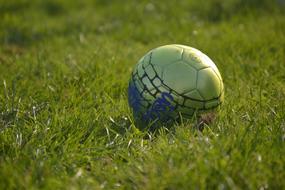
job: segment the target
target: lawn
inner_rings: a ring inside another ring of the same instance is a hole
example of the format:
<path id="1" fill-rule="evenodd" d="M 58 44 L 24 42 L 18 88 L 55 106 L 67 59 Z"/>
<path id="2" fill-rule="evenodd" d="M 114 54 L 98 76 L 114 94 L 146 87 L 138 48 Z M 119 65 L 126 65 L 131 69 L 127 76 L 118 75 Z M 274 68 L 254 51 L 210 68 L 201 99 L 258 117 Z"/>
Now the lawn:
<path id="1" fill-rule="evenodd" d="M 54 0 L 45 1 L 35 0 L 0 0 L 0 189 L 285 189 L 285 14 L 285 0 L 218 0 L 200 1 L 196 0 L 164 1 L 130 0 L 120 1 L 88 0 L 84 1 Z M 225 92 L 225 101 L 218 113 L 218 118 L 201 132 L 193 127 L 195 123 L 194 119 L 175 126 L 169 131 L 161 129 L 156 135 L 138 129 L 133 122 L 133 117 L 127 101 L 127 88 L 132 69 L 138 60 L 148 51 L 158 46 L 172 43 L 189 45 L 204 52 L 216 63 L 224 80 Z"/>

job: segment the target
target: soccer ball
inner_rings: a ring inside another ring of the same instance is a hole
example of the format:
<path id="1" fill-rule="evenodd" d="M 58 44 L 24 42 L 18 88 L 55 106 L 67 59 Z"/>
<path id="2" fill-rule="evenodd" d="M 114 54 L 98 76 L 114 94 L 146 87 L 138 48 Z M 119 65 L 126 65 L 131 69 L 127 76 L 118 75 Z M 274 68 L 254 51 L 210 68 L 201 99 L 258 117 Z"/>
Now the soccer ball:
<path id="1" fill-rule="evenodd" d="M 218 69 L 211 59 L 200 51 L 194 48 L 182 45 L 173 44 L 159 47 L 150 51 L 139 60 L 132 73 L 128 89 L 128 102 L 133 111 L 134 118 L 143 128 L 152 123 L 158 123 L 163 124 L 172 123 L 181 117 L 186 118 L 192 118 L 195 113 L 203 113 L 218 107 L 223 102 L 224 96 L 224 89 L 222 79 Z"/>

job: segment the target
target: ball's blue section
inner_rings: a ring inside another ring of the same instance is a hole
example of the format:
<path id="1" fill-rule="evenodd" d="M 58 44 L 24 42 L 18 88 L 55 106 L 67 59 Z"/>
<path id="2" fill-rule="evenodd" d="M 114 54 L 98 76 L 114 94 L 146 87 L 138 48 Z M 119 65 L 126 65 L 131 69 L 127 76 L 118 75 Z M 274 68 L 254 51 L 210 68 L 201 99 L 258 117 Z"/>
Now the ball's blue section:
<path id="1" fill-rule="evenodd" d="M 140 109 L 140 102 L 141 100 L 139 92 L 135 85 L 132 83 L 130 83 L 128 89 L 128 102 L 130 106 L 133 110 L 134 114 L 137 115 Z"/>

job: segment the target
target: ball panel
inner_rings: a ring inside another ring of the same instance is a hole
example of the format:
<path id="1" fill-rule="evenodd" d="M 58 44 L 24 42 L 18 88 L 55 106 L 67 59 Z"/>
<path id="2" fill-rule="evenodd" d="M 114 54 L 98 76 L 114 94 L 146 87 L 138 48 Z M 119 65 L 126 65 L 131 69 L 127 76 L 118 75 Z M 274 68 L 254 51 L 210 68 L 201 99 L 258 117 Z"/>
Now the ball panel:
<path id="1" fill-rule="evenodd" d="M 221 102 L 220 99 L 215 99 L 217 100 L 207 101 L 205 104 L 205 108 L 208 109 L 214 108 L 218 106 Z"/>
<path id="2" fill-rule="evenodd" d="M 151 57 L 151 53 L 146 54 L 143 58 L 143 60 L 142 64 L 145 69 L 150 63 Z"/>
<path id="3" fill-rule="evenodd" d="M 204 101 L 204 99 L 200 93 L 197 89 L 193 89 L 195 90 L 192 90 L 186 93 L 184 93 L 185 96 L 191 99 L 200 101 Z"/>
<path id="4" fill-rule="evenodd" d="M 158 87 L 162 84 L 160 79 L 156 77 L 155 79 L 154 77 L 153 84 L 157 87 Z"/>
<path id="5" fill-rule="evenodd" d="M 177 111 L 181 113 L 183 117 L 187 118 L 191 118 L 195 112 L 195 109 L 189 108 L 191 107 L 178 106 Z"/>
<path id="6" fill-rule="evenodd" d="M 185 51 L 184 49 L 183 60 L 186 62 L 197 70 L 202 70 L 200 69 L 208 68 L 210 66 L 210 62 L 209 64 L 208 62 L 203 60 L 200 55 L 201 52 L 193 48 L 187 48 Z"/>
<path id="7" fill-rule="evenodd" d="M 152 51 L 151 62 L 153 65 L 162 66 L 162 67 L 168 64 L 170 64 L 174 62 L 182 59 L 182 55 L 183 49 L 175 46 L 169 45 L 165 45 L 167 46 L 164 46 L 157 48 Z"/>
<path id="8" fill-rule="evenodd" d="M 151 104 L 147 101 L 142 99 L 140 102 L 140 103 L 143 107 L 142 106 L 141 111 L 143 111 L 149 107 L 150 105 Z"/>
<path id="9" fill-rule="evenodd" d="M 165 66 L 163 72 L 163 76 L 162 78 L 164 83 L 180 94 L 182 94 L 192 89 L 196 89 L 196 85 L 197 71 L 193 68 L 188 65 L 184 62 L 183 61 L 179 61 L 169 65 L 166 68 Z"/>
<path id="10" fill-rule="evenodd" d="M 149 65 L 145 70 L 146 75 L 151 79 L 154 79 L 156 76 L 156 74 L 152 66 Z"/>
<path id="11" fill-rule="evenodd" d="M 170 94 L 173 96 L 173 97 L 176 104 L 183 105 L 185 100 L 182 96 L 173 91 L 172 90 Z"/>
<path id="12" fill-rule="evenodd" d="M 209 100 L 217 98 L 220 96 L 220 89 L 221 91 L 220 81 L 216 74 L 215 73 L 211 68 L 205 68 L 207 69 L 203 69 L 198 72 L 197 88 L 205 100 Z"/>
<path id="13" fill-rule="evenodd" d="M 150 103 L 151 105 L 154 100 L 155 98 L 153 95 L 152 96 L 148 90 L 144 90 L 140 93 L 143 98 L 144 96 L 144 99 Z"/>
<path id="14" fill-rule="evenodd" d="M 200 110 L 204 108 L 204 104 L 206 103 L 199 101 L 192 100 L 190 99 L 186 99 L 185 104 L 185 106 L 190 107 L 194 109 Z"/>
<path id="15" fill-rule="evenodd" d="M 148 77 L 145 76 L 142 80 L 142 82 L 147 90 L 151 92 L 151 90 L 152 92 L 155 88 L 151 82 Z"/>
<path id="16" fill-rule="evenodd" d="M 157 119 L 164 122 L 167 122 L 171 120 L 176 116 L 175 107 L 173 104 L 173 97 L 167 92 L 160 92 L 162 93 L 158 93 L 156 97 L 152 103 L 150 107 L 149 106 L 143 115 L 143 120 L 147 122 L 148 121 L 153 121 Z"/>
<path id="17" fill-rule="evenodd" d="M 174 46 L 179 47 L 185 49 L 183 50 L 191 49 L 191 47 L 185 45 L 179 44 L 173 44 Z"/>
<path id="18" fill-rule="evenodd" d="M 141 80 L 137 77 L 135 77 L 134 80 L 134 84 L 139 91 L 143 91 L 144 87 L 144 85 Z"/>
<path id="19" fill-rule="evenodd" d="M 157 87 L 157 88 L 160 93 L 165 92 L 169 93 L 169 89 L 164 85 L 163 84 L 162 82 L 161 85 Z"/>
<path id="20" fill-rule="evenodd" d="M 161 66 L 153 65 L 151 64 L 153 68 L 157 75 L 157 79 L 158 78 L 162 79 L 163 73 L 163 68 Z"/>
<path id="21" fill-rule="evenodd" d="M 217 67 L 211 59 L 206 55 L 201 52 L 200 52 L 199 56 L 200 56 L 203 61 L 203 62 L 208 63 L 210 67 L 214 70 L 215 73 L 222 82 L 222 78 L 219 71 Z"/>
<path id="22" fill-rule="evenodd" d="M 138 76 L 141 78 L 144 76 L 145 72 L 142 66 L 141 62 L 140 62 L 137 68 Z"/>

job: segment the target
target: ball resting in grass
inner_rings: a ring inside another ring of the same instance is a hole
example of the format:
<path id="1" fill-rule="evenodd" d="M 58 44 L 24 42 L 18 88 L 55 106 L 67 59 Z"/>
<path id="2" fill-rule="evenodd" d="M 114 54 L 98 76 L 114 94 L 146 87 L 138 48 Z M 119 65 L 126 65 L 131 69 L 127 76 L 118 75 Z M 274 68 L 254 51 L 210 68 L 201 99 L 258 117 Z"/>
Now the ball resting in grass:
<path id="1" fill-rule="evenodd" d="M 223 102 L 224 96 L 224 90 L 222 78 L 218 69 L 211 59 L 200 51 L 194 48 L 182 45 L 173 44 L 162 46 L 152 50 L 140 59 L 133 70 L 129 83 L 128 92 L 128 102 L 133 111 L 134 118 L 137 124 L 141 129 L 151 125 L 155 128 L 164 125 L 170 125 L 174 122 L 183 118 L 190 119 L 196 114 L 210 112 L 217 108 Z"/>

